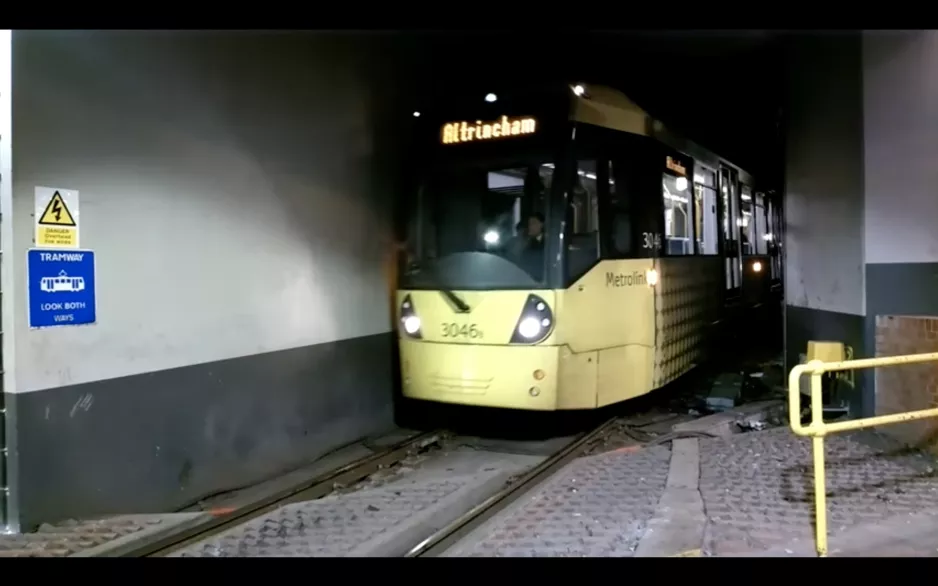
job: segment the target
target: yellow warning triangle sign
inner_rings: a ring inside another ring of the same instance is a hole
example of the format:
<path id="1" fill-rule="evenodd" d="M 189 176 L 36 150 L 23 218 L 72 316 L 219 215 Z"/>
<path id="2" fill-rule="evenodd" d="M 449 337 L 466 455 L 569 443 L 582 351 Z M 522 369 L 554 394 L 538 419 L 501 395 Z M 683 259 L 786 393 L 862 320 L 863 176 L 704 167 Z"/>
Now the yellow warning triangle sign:
<path id="1" fill-rule="evenodd" d="M 38 223 L 44 225 L 71 226 L 77 226 L 59 191 L 55 191 L 53 196 L 39 219 Z"/>

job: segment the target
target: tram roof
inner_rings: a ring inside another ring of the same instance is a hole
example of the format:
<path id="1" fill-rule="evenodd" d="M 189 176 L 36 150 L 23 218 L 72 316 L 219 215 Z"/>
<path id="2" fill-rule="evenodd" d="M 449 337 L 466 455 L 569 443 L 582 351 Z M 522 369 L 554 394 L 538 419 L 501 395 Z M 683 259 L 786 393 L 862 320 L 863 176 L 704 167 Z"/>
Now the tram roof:
<path id="1" fill-rule="evenodd" d="M 692 157 L 697 161 L 716 170 L 722 164 L 737 170 L 740 181 L 752 187 L 752 178 L 748 172 L 692 141 L 668 129 L 661 121 L 654 118 L 619 90 L 608 86 L 583 83 L 584 91 L 581 95 L 574 94 L 572 116 L 576 121 L 653 138 Z"/>

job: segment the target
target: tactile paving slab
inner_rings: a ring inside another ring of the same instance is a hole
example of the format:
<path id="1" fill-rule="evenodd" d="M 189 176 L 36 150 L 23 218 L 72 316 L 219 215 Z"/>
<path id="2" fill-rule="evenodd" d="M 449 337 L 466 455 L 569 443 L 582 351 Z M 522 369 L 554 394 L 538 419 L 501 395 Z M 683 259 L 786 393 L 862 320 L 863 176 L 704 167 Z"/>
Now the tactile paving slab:
<path id="1" fill-rule="evenodd" d="M 72 555 L 108 544 L 122 538 L 162 525 L 171 524 L 162 516 L 148 516 L 116 517 L 107 519 L 82 521 L 70 520 L 55 524 L 43 524 L 35 533 L 0 535 L 0 557 L 63 557 Z"/>
<path id="2" fill-rule="evenodd" d="M 417 513 L 429 508 L 466 485 L 458 478 L 453 479 L 409 484 L 397 483 L 386 487 L 283 506 L 267 515 L 256 519 L 173 553 L 171 557 L 337 557 L 354 555 L 361 546 L 400 525 Z"/>
<path id="3" fill-rule="evenodd" d="M 581 458 L 571 463 L 547 481 L 520 499 L 445 553 L 446 557 L 629 557 L 633 554 L 645 526 L 652 515 L 666 484 L 671 450 L 666 446 L 658 446 L 630 453 L 615 452 Z"/>
<path id="4" fill-rule="evenodd" d="M 708 519 L 704 550 L 711 555 L 729 555 L 773 548 L 793 541 L 812 540 L 814 532 L 813 464 L 810 439 L 796 436 L 787 428 L 737 435 L 729 439 L 700 440 L 700 489 Z M 934 459 L 924 454 L 890 445 L 873 433 L 831 435 L 825 441 L 829 534 L 861 523 L 881 521 L 896 515 L 907 515 L 938 506 L 938 480 Z"/>

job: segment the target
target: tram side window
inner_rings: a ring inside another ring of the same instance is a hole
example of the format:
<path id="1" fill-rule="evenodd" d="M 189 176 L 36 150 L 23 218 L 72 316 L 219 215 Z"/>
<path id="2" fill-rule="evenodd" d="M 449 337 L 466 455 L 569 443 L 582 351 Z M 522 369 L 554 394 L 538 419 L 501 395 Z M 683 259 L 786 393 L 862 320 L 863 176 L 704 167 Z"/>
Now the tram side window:
<path id="1" fill-rule="evenodd" d="M 755 206 L 754 215 L 756 227 L 757 238 L 755 242 L 756 248 L 756 254 L 763 255 L 768 254 L 768 240 L 770 237 L 768 230 L 766 211 L 763 193 L 755 193 Z"/>
<path id="2" fill-rule="evenodd" d="M 767 247 L 770 253 L 776 253 L 780 244 L 779 237 L 780 226 L 779 224 L 780 218 L 779 209 L 771 200 L 767 198 L 766 203 L 768 226 L 766 237 Z"/>
<path id="3" fill-rule="evenodd" d="M 665 216 L 665 233 L 668 255 L 688 255 L 693 254 L 692 228 L 692 220 L 687 178 L 663 173 L 663 192 Z"/>
<path id="4" fill-rule="evenodd" d="M 741 208 L 741 215 L 739 219 L 740 226 L 741 246 L 742 255 L 751 255 L 755 253 L 755 242 L 758 236 L 757 231 L 757 226 L 754 217 L 753 200 L 750 189 L 747 185 L 742 185 L 740 190 Z"/>
<path id="5" fill-rule="evenodd" d="M 766 224 L 766 230 L 764 238 L 763 238 L 766 243 L 766 247 L 767 251 L 771 249 L 772 241 L 774 237 L 773 232 L 774 227 L 773 208 L 772 203 L 767 197 L 763 201 L 765 206 Z"/>
<path id="6" fill-rule="evenodd" d="M 568 272 L 570 277 L 575 278 L 587 271 L 599 258 L 599 200 L 595 161 L 579 161 L 577 167 L 577 174 L 574 181 L 567 213 L 567 223 L 569 227 L 568 254 Z"/>
<path id="7" fill-rule="evenodd" d="M 705 169 L 700 169 L 694 174 L 695 234 L 699 254 L 710 255 L 718 255 L 718 224 L 716 184 L 715 172 Z"/>
<path id="8" fill-rule="evenodd" d="M 781 220 L 778 208 L 773 204 L 771 199 L 766 198 L 766 208 L 768 220 L 768 230 L 766 236 L 767 249 L 772 256 L 771 263 L 771 275 L 773 280 L 781 278 L 782 267 L 781 265 L 782 261 L 779 248 L 780 244 L 779 240 L 780 220 Z"/>
<path id="9" fill-rule="evenodd" d="M 608 241 L 612 247 L 614 257 L 628 257 L 632 251 L 632 222 L 627 189 L 624 185 L 616 185 L 617 178 L 616 173 L 622 171 L 621 165 L 609 161 L 609 210 L 611 218 L 609 225 L 611 232 L 611 237 Z"/>

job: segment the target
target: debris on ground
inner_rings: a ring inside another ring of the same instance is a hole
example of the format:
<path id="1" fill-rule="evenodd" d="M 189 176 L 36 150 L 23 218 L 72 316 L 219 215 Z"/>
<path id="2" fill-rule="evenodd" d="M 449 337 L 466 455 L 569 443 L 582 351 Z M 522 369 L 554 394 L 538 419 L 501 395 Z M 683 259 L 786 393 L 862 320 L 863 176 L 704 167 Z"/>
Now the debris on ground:
<path id="1" fill-rule="evenodd" d="M 736 424 L 740 429 L 742 431 L 762 431 L 768 427 L 768 422 L 762 419 L 755 420 L 745 420 L 736 422 Z"/>
<path id="2" fill-rule="evenodd" d="M 714 412 L 724 411 L 735 407 L 741 398 L 744 379 L 743 374 L 733 372 L 731 373 L 723 373 L 717 376 L 712 385 L 709 393 L 705 401 L 707 408 Z"/>
<path id="3" fill-rule="evenodd" d="M 335 483 L 333 487 L 333 494 L 348 494 L 367 489 L 377 488 L 402 477 L 414 471 L 425 462 L 444 450 L 451 438 L 445 434 L 440 440 L 423 446 L 414 448 L 402 459 L 389 465 L 381 465 L 378 470 L 359 481 L 346 485 Z"/>
<path id="4" fill-rule="evenodd" d="M 643 431 L 639 428 L 632 425 L 628 418 L 620 418 L 605 433 L 594 441 L 582 454 L 586 456 L 637 447 L 656 437 L 656 433 Z"/>
<path id="5" fill-rule="evenodd" d="M 788 424 L 787 419 L 787 407 L 785 402 L 780 400 L 760 401 L 737 406 L 731 409 L 712 414 L 673 426 L 673 430 L 678 433 L 693 432 L 705 433 L 712 436 L 727 437 L 738 433 L 763 430 Z"/>
<path id="6" fill-rule="evenodd" d="M 739 365 L 732 370 L 724 371 L 711 378 L 698 392 L 693 405 L 686 411 L 692 415 L 700 415 L 723 412 L 751 402 L 783 398 L 787 393 L 784 369 L 781 358 L 767 361 L 746 363 Z"/>
<path id="7" fill-rule="evenodd" d="M 759 370 L 762 374 L 761 381 L 762 385 L 770 392 L 774 394 L 787 394 L 787 378 L 784 367 L 783 360 L 781 358 L 765 362 L 760 365 Z"/>

